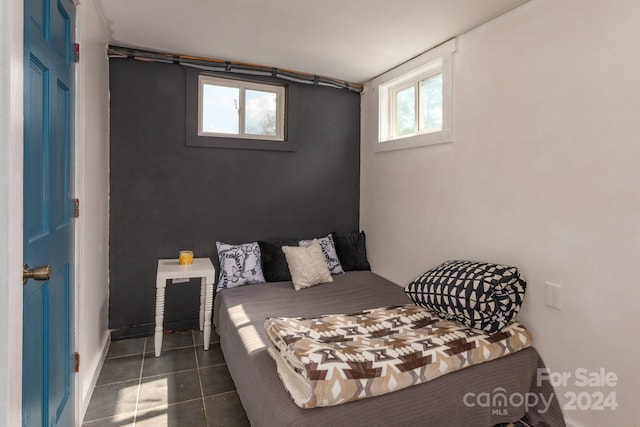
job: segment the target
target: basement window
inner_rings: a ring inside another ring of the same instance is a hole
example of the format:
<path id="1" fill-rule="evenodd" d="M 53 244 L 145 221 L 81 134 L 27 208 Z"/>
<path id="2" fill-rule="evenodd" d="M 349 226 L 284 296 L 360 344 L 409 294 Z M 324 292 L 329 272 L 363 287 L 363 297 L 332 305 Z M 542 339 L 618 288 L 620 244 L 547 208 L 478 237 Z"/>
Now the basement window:
<path id="1" fill-rule="evenodd" d="M 452 55 L 455 50 L 455 40 L 451 40 L 384 74 L 374 81 L 378 91 L 378 141 L 375 151 L 384 151 L 442 143 L 453 141 L 453 72 Z"/>
<path id="2" fill-rule="evenodd" d="M 201 74 L 198 79 L 198 136 L 237 138 L 279 141 L 284 141 L 285 86 L 283 86 L 220 78 Z"/>
<path id="3" fill-rule="evenodd" d="M 186 68 L 186 91 L 185 146 L 251 150 L 286 151 L 297 151 L 298 93 L 297 84 L 284 84 L 268 76 L 253 76 L 249 79 L 238 75 L 221 75 L 203 71 L 195 68 Z"/>

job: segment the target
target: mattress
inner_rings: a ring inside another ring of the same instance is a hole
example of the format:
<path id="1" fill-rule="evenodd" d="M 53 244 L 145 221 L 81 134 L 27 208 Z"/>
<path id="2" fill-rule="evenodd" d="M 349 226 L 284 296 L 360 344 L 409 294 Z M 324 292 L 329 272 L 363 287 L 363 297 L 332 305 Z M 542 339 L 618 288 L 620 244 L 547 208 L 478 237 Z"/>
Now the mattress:
<path id="1" fill-rule="evenodd" d="M 279 282 L 226 289 L 216 294 L 214 306 L 214 323 L 228 367 L 252 426 L 457 426 L 491 426 L 524 418 L 533 426 L 565 426 L 562 414 L 549 383 L 536 384 L 536 369 L 545 367 L 535 348 L 530 347 L 505 357 L 460 370 L 427 382 L 388 394 L 329 407 L 302 409 L 293 402 L 278 377 L 275 363 L 268 353 L 269 342 L 263 325 L 267 317 L 317 316 L 325 314 L 352 312 L 385 305 L 404 304 L 408 302 L 402 288 L 368 271 L 356 271 L 333 277 L 335 281 L 296 292 L 290 282 Z M 506 396 L 537 396 L 536 406 L 529 406 L 520 399 L 490 399 L 490 405 L 481 396 L 497 397 Z"/>

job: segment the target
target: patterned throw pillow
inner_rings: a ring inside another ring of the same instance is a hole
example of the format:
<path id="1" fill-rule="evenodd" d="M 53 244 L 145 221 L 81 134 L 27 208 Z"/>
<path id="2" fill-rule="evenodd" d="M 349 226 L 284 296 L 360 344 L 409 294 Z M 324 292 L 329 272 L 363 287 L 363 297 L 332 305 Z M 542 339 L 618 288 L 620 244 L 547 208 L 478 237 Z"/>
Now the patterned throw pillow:
<path id="1" fill-rule="evenodd" d="M 475 329 L 491 334 L 498 332 L 514 318 L 520 309 L 526 291 L 526 283 L 515 267 L 486 263 L 452 260 L 427 271 L 404 288 L 405 292 L 415 304 L 426 308 L 443 318 L 453 320 Z"/>
<path id="2" fill-rule="evenodd" d="M 220 267 L 220 273 L 216 292 L 226 288 L 231 288 L 244 285 L 264 283 L 265 281 L 262 271 L 260 249 L 257 242 L 237 245 L 232 245 L 220 242 L 216 242 L 216 246 L 218 254 Z"/>
<path id="3" fill-rule="evenodd" d="M 284 253 L 290 270 L 293 284 L 295 289 L 298 290 L 319 284 L 333 281 L 327 265 L 320 244 L 316 238 L 307 246 L 292 247 L 288 246 L 281 247 Z"/>
<path id="4" fill-rule="evenodd" d="M 331 274 L 345 274 L 341 264 L 340 260 L 337 255 L 332 236 L 330 234 L 325 237 L 315 239 L 320 243 L 320 245 L 325 258 L 325 260 Z M 299 246 L 309 246 L 312 240 L 299 240 Z"/>

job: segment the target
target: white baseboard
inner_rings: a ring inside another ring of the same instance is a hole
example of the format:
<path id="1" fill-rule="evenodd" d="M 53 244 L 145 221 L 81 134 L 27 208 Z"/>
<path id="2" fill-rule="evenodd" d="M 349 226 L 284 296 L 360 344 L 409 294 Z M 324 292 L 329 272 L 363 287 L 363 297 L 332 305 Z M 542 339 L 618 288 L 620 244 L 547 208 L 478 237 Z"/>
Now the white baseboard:
<path id="1" fill-rule="evenodd" d="M 111 338 L 111 334 L 108 329 L 103 340 L 103 347 L 102 352 L 97 362 L 94 366 L 90 367 L 93 371 L 91 378 L 90 386 L 86 394 L 80 399 L 79 424 L 77 425 L 81 425 L 87 410 L 94 390 L 102 367 L 106 358 L 110 346 Z"/>

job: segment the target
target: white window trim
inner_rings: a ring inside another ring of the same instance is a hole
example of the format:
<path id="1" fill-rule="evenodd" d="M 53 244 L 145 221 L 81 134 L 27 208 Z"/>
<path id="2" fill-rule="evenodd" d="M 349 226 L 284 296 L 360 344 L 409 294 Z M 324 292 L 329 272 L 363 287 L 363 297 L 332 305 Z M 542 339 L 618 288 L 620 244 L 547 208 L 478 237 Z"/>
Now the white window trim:
<path id="1" fill-rule="evenodd" d="M 371 87 L 378 91 L 377 101 L 378 105 L 378 134 L 375 140 L 374 152 L 380 152 L 452 142 L 454 141 L 453 120 L 453 54 L 456 49 L 456 40 L 453 39 L 385 73 L 371 81 Z M 442 96 L 443 108 L 443 120 L 442 129 L 438 131 L 423 131 L 405 137 L 391 138 L 395 117 L 390 115 L 394 111 L 392 107 L 393 97 L 389 95 L 398 89 L 410 86 L 415 82 L 434 75 L 443 72 L 443 92 Z"/>
<path id="2" fill-rule="evenodd" d="M 226 79 L 202 74 L 198 76 L 198 136 L 231 138 L 276 141 L 284 141 L 285 137 L 285 87 L 279 85 L 258 83 L 240 80 Z M 203 117 L 203 111 L 202 107 L 203 99 L 203 89 L 205 84 L 236 88 L 240 89 L 239 104 L 239 130 L 238 134 L 230 133 L 206 132 L 202 131 Z M 246 133 L 244 127 L 245 121 L 244 90 L 255 90 L 267 92 L 276 93 L 277 97 L 276 118 L 276 135 L 263 135 Z"/>

